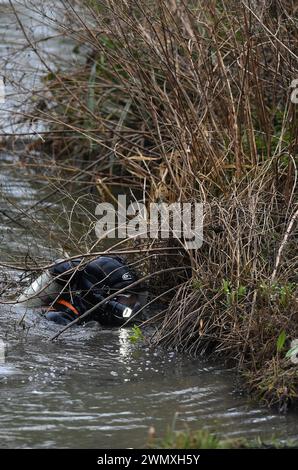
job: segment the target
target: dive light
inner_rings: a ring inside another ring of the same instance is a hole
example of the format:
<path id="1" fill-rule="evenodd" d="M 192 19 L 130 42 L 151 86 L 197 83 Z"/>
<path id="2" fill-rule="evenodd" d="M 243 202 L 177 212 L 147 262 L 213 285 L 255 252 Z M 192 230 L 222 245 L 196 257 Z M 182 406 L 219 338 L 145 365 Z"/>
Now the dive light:
<path id="1" fill-rule="evenodd" d="M 104 304 L 105 306 L 106 311 L 116 317 L 122 319 L 122 318 L 129 319 L 134 311 L 129 307 L 118 302 L 113 300 L 109 300 L 111 301 L 108 301 Z"/>

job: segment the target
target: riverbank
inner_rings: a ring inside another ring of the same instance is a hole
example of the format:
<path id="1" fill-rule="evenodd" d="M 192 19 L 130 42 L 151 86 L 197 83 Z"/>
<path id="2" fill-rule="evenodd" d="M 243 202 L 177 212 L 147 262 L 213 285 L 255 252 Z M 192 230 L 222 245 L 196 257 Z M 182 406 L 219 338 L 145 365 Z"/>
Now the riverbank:
<path id="1" fill-rule="evenodd" d="M 149 448 L 170 449 L 281 449 L 296 448 L 295 442 L 287 442 L 281 443 L 273 439 L 270 441 L 265 442 L 260 439 L 254 440 L 248 440 L 244 438 L 220 439 L 216 434 L 203 430 L 193 432 L 189 430 L 181 431 L 168 431 L 163 438 L 157 438 L 155 429 L 151 428 L 149 433 L 147 445 Z"/>
<path id="2" fill-rule="evenodd" d="M 291 404 L 297 403 L 298 373 L 294 343 L 298 336 L 297 267 L 297 141 L 298 131 L 297 106 L 292 99 L 292 82 L 298 75 L 296 51 L 297 31 L 294 20 L 295 8 L 293 1 L 285 1 L 282 6 L 264 2 L 254 8 L 234 2 L 193 2 L 191 7 L 174 0 L 170 2 L 101 2 L 83 2 L 86 11 L 69 9 L 66 24 L 55 22 L 65 35 L 77 41 L 76 54 L 85 49 L 86 62 L 71 72 L 50 66 L 44 75 L 44 89 L 39 92 L 34 114 L 51 131 L 38 145 L 50 148 L 56 164 L 78 169 L 102 201 L 113 201 L 112 187 L 115 183 L 141 191 L 146 202 L 202 202 L 204 206 L 204 244 L 198 250 L 183 248 L 183 241 L 171 240 L 170 245 L 180 254 L 156 257 L 139 255 L 136 259 L 145 273 L 186 265 L 178 275 L 165 273 L 152 278 L 151 287 L 155 297 L 172 288 L 166 299 L 170 302 L 150 343 L 197 356 L 210 355 L 233 364 L 244 380 L 244 388 L 259 399 L 284 411 Z M 148 241 L 132 242 L 137 248 L 148 249 Z M 167 242 L 162 239 L 161 245 L 167 248 Z M 66 174 L 63 167 L 58 175 Z"/>

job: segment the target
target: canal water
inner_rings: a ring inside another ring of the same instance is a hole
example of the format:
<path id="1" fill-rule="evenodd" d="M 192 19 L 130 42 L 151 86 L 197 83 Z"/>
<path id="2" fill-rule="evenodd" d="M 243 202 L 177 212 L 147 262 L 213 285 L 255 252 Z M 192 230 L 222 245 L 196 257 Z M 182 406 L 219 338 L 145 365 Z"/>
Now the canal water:
<path id="1" fill-rule="evenodd" d="M 0 304 L 0 448 L 136 448 L 146 446 L 149 427 L 153 426 L 160 437 L 170 428 L 181 429 L 210 429 L 223 438 L 238 437 L 270 439 L 275 436 L 279 443 L 291 439 L 298 444 L 297 414 L 280 415 L 251 402 L 248 397 L 236 392 L 236 374 L 220 364 L 182 356 L 173 351 L 151 350 L 144 344 L 131 344 L 129 329 L 103 329 L 92 323 L 84 327 L 77 327 L 67 332 L 55 343 L 48 340 L 59 328 L 32 311 Z M 51 244 L 45 233 L 50 222 L 47 206 L 37 214 L 33 232 L 20 215 L 20 210 L 25 212 L 48 191 L 48 183 L 41 178 L 25 178 L 22 169 L 22 157 L 19 152 L 7 151 L 2 143 L 0 158 L 0 262 L 9 264 L 28 255 L 28 259 L 54 260 L 58 253 L 56 242 Z M 35 59 L 31 52 L 12 56 L 12 49 L 25 43 L 22 33 L 16 22 L 8 2 L 1 1 L 0 6 L 0 52 L 8 69 L 15 63 L 24 65 L 30 80 L 30 68 Z M 10 278 L 19 286 L 22 272 L 5 267 L 0 270 L 0 286 Z M 65 48 L 65 40 L 55 38 L 48 41 L 48 47 L 57 57 Z M 15 2 L 26 25 L 34 25 L 34 11 L 29 16 L 23 2 Z M 15 101 L 14 86 L 10 84 L 11 95 L 2 110 L 2 118 Z M 61 208 L 59 204 L 51 204 L 51 221 L 55 220 L 53 214 L 59 219 Z M 57 233 L 66 229 L 57 223 Z M 34 33 L 46 34 L 42 28 Z"/>

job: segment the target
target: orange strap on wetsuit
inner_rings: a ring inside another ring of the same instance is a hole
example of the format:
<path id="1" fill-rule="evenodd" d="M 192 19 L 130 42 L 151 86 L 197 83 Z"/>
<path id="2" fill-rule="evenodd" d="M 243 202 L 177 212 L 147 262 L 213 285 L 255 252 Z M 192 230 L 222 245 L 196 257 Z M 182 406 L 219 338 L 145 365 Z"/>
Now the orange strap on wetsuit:
<path id="1" fill-rule="evenodd" d="M 79 315 L 79 311 L 69 302 L 64 299 L 59 299 L 56 303 L 64 306 L 68 308 L 77 315 Z"/>

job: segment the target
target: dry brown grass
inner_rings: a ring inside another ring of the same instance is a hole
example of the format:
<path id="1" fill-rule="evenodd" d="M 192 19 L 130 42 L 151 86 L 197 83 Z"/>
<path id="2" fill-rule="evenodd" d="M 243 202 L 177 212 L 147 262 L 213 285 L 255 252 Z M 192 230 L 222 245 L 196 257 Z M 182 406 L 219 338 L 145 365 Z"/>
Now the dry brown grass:
<path id="1" fill-rule="evenodd" d="M 270 403 L 286 404 L 297 397 L 297 366 L 284 357 L 291 339 L 298 338 L 297 313 L 297 152 L 298 134 L 297 105 L 291 102 L 291 81 L 298 78 L 298 45 L 297 8 L 295 1 L 214 1 L 196 0 L 106 1 L 94 2 L 85 0 L 83 10 L 66 2 L 70 27 L 56 22 L 57 27 L 89 50 L 86 63 L 72 73 L 49 69 L 44 88 L 46 108 L 36 110 L 36 115 L 51 127 L 45 143 L 51 147 L 57 161 L 68 159 L 69 164 L 81 170 L 104 199 L 103 185 L 119 181 L 143 192 L 146 202 L 201 201 L 205 206 L 203 248 L 182 253 L 178 261 L 175 256 L 151 258 L 146 268 L 159 270 L 162 265 L 178 265 L 187 258 L 193 274 L 163 279 L 153 286 L 156 294 L 185 281 L 177 291 L 152 342 L 178 348 L 193 354 L 208 352 L 234 361 L 247 379 L 250 388 Z M 277 340 L 283 330 L 286 334 L 286 342 L 282 351 L 277 351 Z"/>

